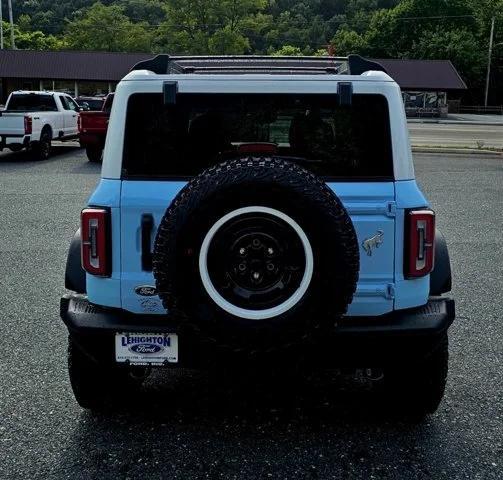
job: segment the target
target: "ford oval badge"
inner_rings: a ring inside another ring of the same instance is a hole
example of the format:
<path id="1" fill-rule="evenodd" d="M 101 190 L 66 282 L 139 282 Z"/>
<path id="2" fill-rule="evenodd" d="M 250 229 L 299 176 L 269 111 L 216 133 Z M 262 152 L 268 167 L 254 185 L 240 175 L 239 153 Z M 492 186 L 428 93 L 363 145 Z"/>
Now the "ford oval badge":
<path id="1" fill-rule="evenodd" d="M 135 288 L 135 292 L 137 295 L 144 296 L 155 296 L 157 293 L 156 289 L 154 286 L 144 285 L 142 286 L 138 286 Z"/>
<path id="2" fill-rule="evenodd" d="M 152 354 L 157 353 L 162 350 L 163 350 L 163 347 L 159 345 L 148 343 L 140 343 L 142 344 L 137 344 L 132 346 L 129 348 L 132 352 L 140 354 Z"/>

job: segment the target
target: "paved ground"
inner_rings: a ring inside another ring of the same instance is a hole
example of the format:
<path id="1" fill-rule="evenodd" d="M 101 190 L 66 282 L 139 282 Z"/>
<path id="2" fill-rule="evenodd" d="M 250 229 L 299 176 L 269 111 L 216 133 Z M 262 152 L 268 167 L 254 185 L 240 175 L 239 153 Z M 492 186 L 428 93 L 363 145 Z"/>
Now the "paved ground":
<path id="1" fill-rule="evenodd" d="M 479 125 L 471 124 L 467 125 L 455 124 L 410 123 L 409 124 L 409 130 L 411 139 L 411 143 L 415 146 L 440 146 L 457 147 L 461 146 L 475 149 L 480 148 L 494 148 L 503 149 L 503 124 L 499 125 Z"/>
<path id="2" fill-rule="evenodd" d="M 373 408 L 371 397 L 346 391 L 329 401 L 300 391 L 295 400 L 279 396 L 246 399 L 238 392 L 214 393 L 197 380 L 171 379 L 181 387 L 178 398 L 162 383 L 151 383 L 135 411 L 121 411 L 109 418 L 87 414 L 75 404 L 68 383 L 65 361 L 66 333 L 58 317 L 58 297 L 64 292 L 63 276 L 67 245 L 78 223 L 78 213 L 97 180 L 98 166 L 87 163 L 81 150 L 60 149 L 60 153 L 48 161 L 35 163 L 18 154 L 0 154 L 0 437 L 0 479 L 4 479 L 250 478 L 459 479 L 501 479 L 503 451 L 502 353 L 503 337 L 503 251 L 502 247 L 503 171 L 502 157 L 448 156 L 416 156 L 418 178 L 438 213 L 439 225 L 450 241 L 459 318 L 451 330 L 451 370 L 446 397 L 437 414 L 421 425 L 413 426 Z"/>
<path id="3" fill-rule="evenodd" d="M 448 114 L 448 120 L 457 121 L 469 122 L 474 123 L 496 123 L 503 124 L 503 115 L 490 114 L 486 115 L 476 114 Z"/>

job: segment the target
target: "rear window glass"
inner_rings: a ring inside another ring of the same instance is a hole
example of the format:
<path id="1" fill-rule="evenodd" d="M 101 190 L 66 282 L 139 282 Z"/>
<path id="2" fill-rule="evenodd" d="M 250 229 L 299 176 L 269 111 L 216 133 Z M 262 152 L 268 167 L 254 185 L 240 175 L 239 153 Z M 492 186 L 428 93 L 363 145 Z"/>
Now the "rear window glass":
<path id="1" fill-rule="evenodd" d="M 57 111 L 57 107 L 53 95 L 27 94 L 17 94 L 11 96 L 7 108 L 10 111 L 20 111 L 24 112 L 39 111 Z"/>
<path id="2" fill-rule="evenodd" d="M 218 162 L 249 155 L 267 155 L 289 159 L 324 177 L 357 177 L 392 178 L 392 161 L 388 106 L 385 97 L 378 95 L 354 95 L 352 106 L 340 106 L 337 95 L 249 94 L 177 94 L 176 105 L 164 105 L 162 94 L 134 94 L 129 99 L 126 122 L 123 169 L 124 177 L 189 177 Z"/>

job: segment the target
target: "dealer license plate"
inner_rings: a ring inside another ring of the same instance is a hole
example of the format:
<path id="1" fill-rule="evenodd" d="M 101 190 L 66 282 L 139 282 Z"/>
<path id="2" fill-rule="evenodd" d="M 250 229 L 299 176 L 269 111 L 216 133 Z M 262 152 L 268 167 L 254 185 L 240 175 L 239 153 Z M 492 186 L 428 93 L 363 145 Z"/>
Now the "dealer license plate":
<path id="1" fill-rule="evenodd" d="M 116 362 L 120 363 L 124 363 L 128 362 L 134 365 L 161 365 L 167 363 L 178 363 L 178 336 L 174 334 L 124 333 L 117 333 L 115 336 L 115 348 Z"/>

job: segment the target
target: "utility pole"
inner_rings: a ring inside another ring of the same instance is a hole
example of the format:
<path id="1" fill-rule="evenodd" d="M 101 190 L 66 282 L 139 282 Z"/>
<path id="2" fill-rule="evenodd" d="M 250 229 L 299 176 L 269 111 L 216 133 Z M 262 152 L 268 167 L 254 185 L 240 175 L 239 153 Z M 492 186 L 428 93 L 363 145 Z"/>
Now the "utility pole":
<path id="1" fill-rule="evenodd" d="M 490 81 L 491 66 L 493 46 L 494 37 L 495 21 L 495 17 L 493 17 L 491 24 L 491 30 L 489 44 L 488 60 L 487 73 L 486 81 L 485 96 L 485 102 L 484 104 L 487 108 L 488 104 L 488 101 Z"/>
<path id="2" fill-rule="evenodd" d="M 8 0 L 9 18 L 10 23 L 11 43 L 11 48 L 14 49 L 15 49 L 14 33 L 14 26 L 12 8 L 12 0 Z"/>
<path id="3" fill-rule="evenodd" d="M 3 9 L 2 0 L 0 0 L 0 49 L 4 50 L 3 49 L 4 47 L 3 34 Z"/>

